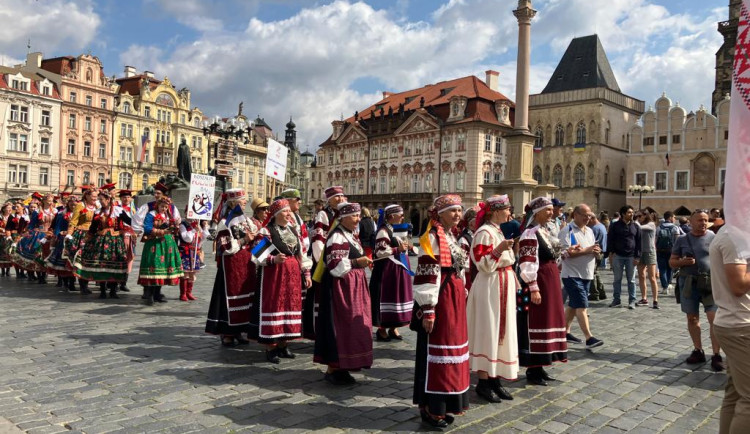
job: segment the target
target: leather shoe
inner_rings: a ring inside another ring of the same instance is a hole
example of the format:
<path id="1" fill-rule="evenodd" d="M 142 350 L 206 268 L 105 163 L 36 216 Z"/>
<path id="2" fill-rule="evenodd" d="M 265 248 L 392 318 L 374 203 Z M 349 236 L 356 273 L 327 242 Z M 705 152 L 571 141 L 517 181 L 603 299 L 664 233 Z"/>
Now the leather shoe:
<path id="1" fill-rule="evenodd" d="M 250 342 L 249 340 L 244 338 L 240 335 L 233 336 L 235 337 L 233 338 L 236 339 L 238 345 L 246 345 L 250 344 Z"/>
<path id="2" fill-rule="evenodd" d="M 296 358 L 296 356 L 287 346 L 283 347 L 277 347 L 277 353 L 279 357 L 285 358 L 292 359 Z"/>
<path id="3" fill-rule="evenodd" d="M 402 341 L 403 340 L 403 336 L 398 334 L 393 330 L 388 329 L 388 335 L 390 339 Z"/>
<path id="4" fill-rule="evenodd" d="M 513 398 L 509 391 L 502 386 L 499 379 L 497 378 L 491 380 L 491 386 L 494 391 L 501 399 L 506 400 L 513 400 Z"/>
<path id="5" fill-rule="evenodd" d="M 328 383 L 338 386 L 347 384 L 344 382 L 336 376 L 336 372 L 332 372 L 334 373 L 325 373 L 324 376 L 325 381 L 330 382 Z"/>
<path id="6" fill-rule="evenodd" d="M 389 342 L 391 341 L 391 337 L 386 333 L 386 335 L 385 336 L 381 336 L 380 329 L 376 331 L 376 341 L 379 342 Z"/>
<path id="7" fill-rule="evenodd" d="M 546 380 L 542 377 L 540 372 L 531 370 L 527 370 L 526 373 L 527 381 L 529 384 L 543 386 L 547 386 L 548 384 Z"/>
<path id="8" fill-rule="evenodd" d="M 488 380 L 482 380 L 480 379 L 478 384 L 475 389 L 477 394 L 489 402 L 498 403 L 502 401 L 502 400 L 494 390 Z"/>
<path id="9" fill-rule="evenodd" d="M 420 414 L 422 421 L 426 424 L 431 427 L 438 428 L 445 428 L 449 425 L 445 418 L 442 419 L 434 418 L 425 411 L 427 410 L 421 409 Z"/>
<path id="10" fill-rule="evenodd" d="M 343 384 L 352 384 L 356 383 L 356 379 L 348 372 L 350 371 L 340 370 L 339 370 L 334 372 L 334 373 Z"/>
<path id="11" fill-rule="evenodd" d="M 547 372 L 547 371 L 542 368 L 541 369 L 541 376 L 544 380 L 549 381 L 557 381 L 556 378 L 550 376 Z"/>
<path id="12" fill-rule="evenodd" d="M 271 363 L 277 364 L 281 363 L 277 353 L 277 349 L 275 348 L 270 350 L 266 350 L 266 360 Z"/>

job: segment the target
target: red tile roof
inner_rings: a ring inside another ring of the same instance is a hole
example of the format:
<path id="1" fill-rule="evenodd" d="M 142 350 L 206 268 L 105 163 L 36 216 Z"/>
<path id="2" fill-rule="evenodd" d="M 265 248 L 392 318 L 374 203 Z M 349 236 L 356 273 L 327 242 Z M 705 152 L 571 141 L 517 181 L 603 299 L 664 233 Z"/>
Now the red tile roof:
<path id="1" fill-rule="evenodd" d="M 50 82 L 52 90 L 51 95 L 42 95 L 41 91 L 38 85 L 39 81 L 44 81 L 45 77 L 41 75 L 24 71 L 20 71 L 23 77 L 30 79 L 30 88 L 25 91 L 17 89 L 13 89 L 8 79 L 8 75 L 14 75 L 18 74 L 19 70 L 15 68 L 4 67 L 0 66 L 0 89 L 6 89 L 21 93 L 25 93 L 57 99 L 61 99 L 58 89 L 54 82 Z"/>
<path id="2" fill-rule="evenodd" d="M 119 93 L 123 94 L 126 92 L 133 96 L 140 95 L 141 83 L 144 78 L 149 80 L 149 88 L 152 90 L 156 88 L 161 82 L 161 81 L 143 74 L 139 74 L 131 77 L 125 77 L 116 79 L 116 83 L 120 85 Z"/>

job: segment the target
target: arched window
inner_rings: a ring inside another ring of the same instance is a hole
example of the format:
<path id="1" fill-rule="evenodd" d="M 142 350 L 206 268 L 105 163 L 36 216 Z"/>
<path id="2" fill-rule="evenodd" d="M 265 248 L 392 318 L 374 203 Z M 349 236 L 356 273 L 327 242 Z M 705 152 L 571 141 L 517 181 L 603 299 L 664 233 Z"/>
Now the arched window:
<path id="1" fill-rule="evenodd" d="M 585 144 L 586 142 L 586 127 L 583 121 L 582 121 L 578 123 L 576 133 L 576 143 L 581 144 Z"/>
<path id="2" fill-rule="evenodd" d="M 578 163 L 580 164 L 577 164 L 574 170 L 574 186 L 577 187 L 584 187 L 585 183 L 585 170 L 582 164 Z"/>
<path id="3" fill-rule="evenodd" d="M 552 183 L 559 188 L 563 187 L 562 186 L 563 169 L 562 168 L 559 164 L 554 167 L 553 172 L 552 179 Z"/>
<path id="4" fill-rule="evenodd" d="M 555 134 L 555 146 L 563 146 L 565 141 L 565 131 L 561 124 L 556 125 Z"/>
<path id="5" fill-rule="evenodd" d="M 542 148 L 544 141 L 544 134 L 543 130 L 541 126 L 537 126 L 535 133 L 536 137 L 535 142 L 535 148 Z"/>
<path id="6" fill-rule="evenodd" d="M 132 176 L 130 173 L 126 172 L 122 172 L 119 176 L 119 180 L 118 184 L 121 188 L 125 189 L 129 189 L 131 188 L 132 180 Z"/>
<path id="7" fill-rule="evenodd" d="M 538 185 L 543 183 L 542 176 L 542 168 L 539 166 L 535 166 L 533 173 L 533 179 L 537 181 Z"/>
<path id="8" fill-rule="evenodd" d="M 123 107 L 122 109 L 124 114 L 129 114 L 131 111 L 131 106 L 129 102 L 125 102 L 123 103 Z"/>

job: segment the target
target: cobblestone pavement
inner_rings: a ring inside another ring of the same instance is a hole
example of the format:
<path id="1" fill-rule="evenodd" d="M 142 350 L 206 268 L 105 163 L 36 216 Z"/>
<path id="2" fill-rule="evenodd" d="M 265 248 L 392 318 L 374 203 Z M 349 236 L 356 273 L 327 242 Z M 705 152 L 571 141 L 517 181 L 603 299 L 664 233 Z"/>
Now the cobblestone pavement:
<path id="1" fill-rule="evenodd" d="M 74 432 L 206 432 L 217 433 L 255 431 L 422 431 L 418 414 L 411 402 L 415 334 L 404 328 L 405 341 L 396 343 L 375 343 L 375 363 L 371 369 L 355 375 L 359 384 L 337 388 L 323 381 L 323 366 L 311 363 L 313 347 L 308 341 L 291 344 L 298 357 L 275 365 L 267 363 L 259 345 L 224 349 L 216 337 L 203 334 L 204 322 L 216 268 L 211 264 L 200 274 L 195 292 L 200 300 L 189 303 L 176 301 L 177 287 L 164 288 L 170 303 L 148 307 L 141 304 L 135 273 L 129 278 L 132 292 L 117 300 L 63 293 L 51 284 L 44 286 L 8 277 L 0 278 L 0 300 L 3 312 L 0 322 L 0 431 L 18 430 L 33 433 Z M 663 299 L 661 311 L 640 307 L 635 310 L 607 308 L 607 301 L 595 302 L 589 312 L 593 331 L 606 345 L 589 352 L 574 344 L 569 351 L 569 363 L 554 367 L 550 372 L 560 380 L 549 387 L 528 386 L 523 378 L 509 386 L 516 400 L 486 405 L 471 391 L 472 408 L 453 425 L 451 431 L 466 432 L 627 432 L 710 433 L 718 431 L 718 416 L 726 375 L 713 373 L 709 365 L 687 366 L 684 362 L 691 349 L 683 317 L 672 297 Z M 611 272 L 604 272 L 608 292 L 611 296 Z M 582 334 L 574 323 L 573 334 Z M 707 332 L 703 341 L 709 349 Z"/>

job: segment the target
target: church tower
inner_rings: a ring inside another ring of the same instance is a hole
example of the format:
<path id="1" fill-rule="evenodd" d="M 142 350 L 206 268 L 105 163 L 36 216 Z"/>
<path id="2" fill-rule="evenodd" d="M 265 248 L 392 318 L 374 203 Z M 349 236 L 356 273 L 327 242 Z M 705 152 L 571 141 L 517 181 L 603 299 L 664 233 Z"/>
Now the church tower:
<path id="1" fill-rule="evenodd" d="M 296 150 L 296 133 L 295 129 L 296 125 L 295 125 L 290 116 L 290 121 L 286 124 L 285 137 L 284 145 L 291 150 Z"/>
<path id="2" fill-rule="evenodd" d="M 729 0 L 729 19 L 718 23 L 718 32 L 722 34 L 724 41 L 721 47 L 716 53 L 716 64 L 715 87 L 712 97 L 712 113 L 716 116 L 716 108 L 718 103 L 723 99 L 725 94 L 731 94 L 733 63 L 740 11 L 742 4 L 742 0 Z"/>

